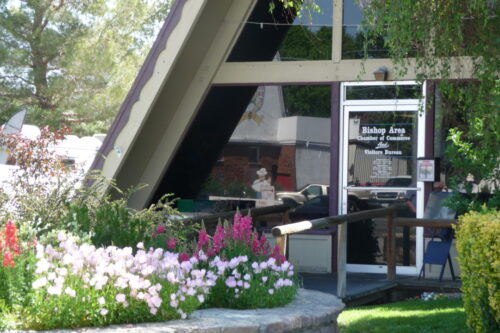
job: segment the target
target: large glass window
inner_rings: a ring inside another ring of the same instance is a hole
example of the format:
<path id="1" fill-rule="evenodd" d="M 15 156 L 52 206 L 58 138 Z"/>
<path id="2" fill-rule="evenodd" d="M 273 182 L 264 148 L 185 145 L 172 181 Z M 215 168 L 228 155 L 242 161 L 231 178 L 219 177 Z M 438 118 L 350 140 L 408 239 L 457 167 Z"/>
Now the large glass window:
<path id="1" fill-rule="evenodd" d="M 269 1 L 259 1 L 250 15 L 240 36 L 227 60 L 228 62 L 249 61 L 290 61 L 313 60 L 331 60 L 332 49 L 333 0 L 318 0 L 316 1 L 322 12 L 303 10 L 299 18 L 294 9 L 284 8 L 280 2 L 275 2 L 276 6 L 272 13 L 269 12 Z"/>
<path id="2" fill-rule="evenodd" d="M 328 190 L 330 182 L 330 124 L 331 86 L 260 86 L 249 103 L 238 124 L 221 153 L 221 157 L 214 166 L 200 194 L 207 199 L 218 201 L 233 200 L 244 201 L 253 206 L 276 204 L 286 202 L 298 207 L 306 206 L 296 217 L 291 211 L 292 220 L 328 216 Z M 325 208 L 319 211 L 315 205 L 311 206 L 305 204 L 316 197 Z"/>
<path id="3" fill-rule="evenodd" d="M 301 17 L 296 17 L 279 48 L 279 59 L 282 61 L 307 60 L 327 60 L 331 59 L 332 51 L 332 33 L 333 11 L 333 0 L 320 0 L 316 2 L 321 7 L 321 13 L 313 12 L 304 12 Z"/>
<path id="4" fill-rule="evenodd" d="M 363 15 L 362 6 L 368 1 L 350 0 L 344 0 L 343 3 L 342 52 L 342 59 L 362 59 L 365 55 L 364 43 L 366 38 L 361 26 L 363 19 Z M 388 49 L 384 45 L 384 39 L 380 37 L 374 38 L 368 32 L 368 37 L 370 42 L 366 51 L 368 58 L 389 58 L 388 53 Z"/>

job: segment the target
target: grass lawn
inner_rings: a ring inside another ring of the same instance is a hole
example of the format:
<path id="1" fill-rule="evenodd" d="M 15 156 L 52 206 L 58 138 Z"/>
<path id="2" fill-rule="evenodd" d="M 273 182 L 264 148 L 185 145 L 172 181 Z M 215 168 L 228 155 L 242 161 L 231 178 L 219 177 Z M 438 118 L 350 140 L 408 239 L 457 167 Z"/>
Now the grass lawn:
<path id="1" fill-rule="evenodd" d="M 347 309 L 340 314 L 338 321 L 342 333 L 374 333 L 378 332 L 383 333 L 393 333 L 437 332 L 451 332 L 456 333 L 463 332 L 467 332 L 465 321 L 466 320 L 462 299 L 442 299 L 425 301 L 419 300 L 413 300 L 374 306 L 365 306 Z"/>

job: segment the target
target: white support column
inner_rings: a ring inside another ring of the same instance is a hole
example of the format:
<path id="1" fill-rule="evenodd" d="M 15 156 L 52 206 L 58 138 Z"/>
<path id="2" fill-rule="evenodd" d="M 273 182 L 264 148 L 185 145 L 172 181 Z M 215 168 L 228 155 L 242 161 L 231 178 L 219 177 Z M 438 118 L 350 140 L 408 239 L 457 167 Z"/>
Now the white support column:
<path id="1" fill-rule="evenodd" d="M 336 63 L 340 62 L 342 53 L 342 36 L 343 14 L 343 0 L 334 0 L 333 20 L 332 43 L 332 62 Z"/>

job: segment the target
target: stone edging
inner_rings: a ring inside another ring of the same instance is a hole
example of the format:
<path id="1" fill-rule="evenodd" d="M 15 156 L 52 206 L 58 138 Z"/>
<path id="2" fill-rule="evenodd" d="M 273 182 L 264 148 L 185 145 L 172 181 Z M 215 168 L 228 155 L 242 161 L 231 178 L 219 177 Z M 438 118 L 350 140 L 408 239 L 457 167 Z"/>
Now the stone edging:
<path id="1" fill-rule="evenodd" d="M 54 333 L 84 332 L 93 333 L 137 333 L 141 332 L 164 333 L 257 333 L 299 332 L 310 333 L 338 333 L 337 318 L 344 306 L 340 299 L 333 295 L 311 290 L 300 289 L 297 298 L 287 306 L 279 308 L 250 310 L 212 309 L 206 309 L 194 311 L 188 320 L 178 320 L 160 323 L 147 323 L 130 325 L 118 325 L 101 328 L 86 328 L 74 330 L 62 330 L 44 331 Z M 11 331 L 16 333 L 37 332 L 41 331 Z"/>

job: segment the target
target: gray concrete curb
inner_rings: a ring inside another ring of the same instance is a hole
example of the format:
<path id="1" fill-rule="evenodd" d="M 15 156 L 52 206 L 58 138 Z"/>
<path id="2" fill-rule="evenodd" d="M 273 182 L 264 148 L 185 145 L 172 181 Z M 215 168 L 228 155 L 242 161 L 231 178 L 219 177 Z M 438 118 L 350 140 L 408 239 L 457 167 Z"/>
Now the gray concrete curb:
<path id="1" fill-rule="evenodd" d="M 160 323 L 148 323 L 128 325 L 118 325 L 101 328 L 86 328 L 71 330 L 56 330 L 43 332 L 60 333 L 78 332 L 93 333 L 137 333 L 141 332 L 162 333 L 268 333 L 290 332 L 319 333 L 338 333 L 337 318 L 344 306 L 340 299 L 333 295 L 311 290 L 300 289 L 297 298 L 287 306 L 279 308 L 250 310 L 212 309 L 197 310 L 186 320 L 178 320 Z M 42 331 L 10 331 L 18 333 L 37 332 Z"/>

